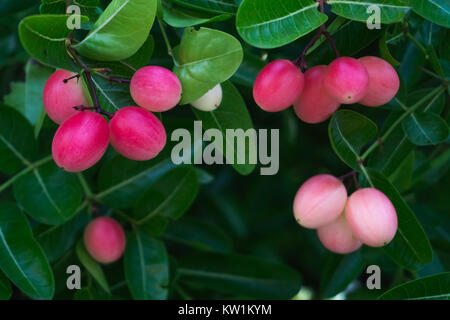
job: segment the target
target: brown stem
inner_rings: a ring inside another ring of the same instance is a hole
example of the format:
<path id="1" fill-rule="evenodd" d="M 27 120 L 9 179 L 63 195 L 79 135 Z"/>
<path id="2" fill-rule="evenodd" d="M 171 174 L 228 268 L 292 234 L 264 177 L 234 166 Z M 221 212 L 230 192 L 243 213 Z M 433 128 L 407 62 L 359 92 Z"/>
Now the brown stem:
<path id="1" fill-rule="evenodd" d="M 94 111 L 98 113 L 106 116 L 110 119 L 112 119 L 114 115 L 114 113 L 110 113 L 105 111 L 101 109 L 99 110 L 95 107 L 90 107 L 81 105 L 79 106 L 74 106 L 73 108 L 78 111 Z"/>

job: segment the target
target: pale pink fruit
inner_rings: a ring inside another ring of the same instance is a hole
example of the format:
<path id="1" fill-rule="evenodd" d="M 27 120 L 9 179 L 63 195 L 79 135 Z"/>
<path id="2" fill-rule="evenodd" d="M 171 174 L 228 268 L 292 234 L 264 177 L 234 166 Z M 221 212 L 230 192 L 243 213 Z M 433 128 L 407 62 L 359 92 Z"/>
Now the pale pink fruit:
<path id="1" fill-rule="evenodd" d="M 329 250 L 335 253 L 342 254 L 347 254 L 355 251 L 361 247 L 362 243 L 359 239 L 355 238 L 350 228 L 349 227 L 344 214 L 341 214 L 337 219 L 330 223 L 324 226 L 320 227 L 317 231 L 318 236 L 322 244 Z"/>
<path id="2" fill-rule="evenodd" d="M 159 119 L 149 111 L 138 107 L 125 107 L 116 112 L 110 123 L 111 144 L 117 152 L 130 159 L 140 161 L 149 160 L 157 156 L 162 150 L 166 143 L 166 133 L 164 127 Z"/>
<path id="3" fill-rule="evenodd" d="M 69 172 L 78 172 L 83 171 L 89 168 L 99 161 L 104 154 L 109 144 L 109 127 L 107 122 L 102 116 L 97 113 L 87 111 L 83 111 L 76 114 L 63 122 L 56 132 L 52 144 L 52 153 L 54 160 L 58 166 Z"/>
<path id="4" fill-rule="evenodd" d="M 400 82 L 397 72 L 390 64 L 381 58 L 371 56 L 367 56 L 359 59 L 366 69 L 369 75 L 369 83 L 367 91 L 363 98 L 358 102 L 361 104 L 367 106 L 372 106 L 372 107 L 384 105 L 393 99 L 399 90 Z"/>
<path id="5" fill-rule="evenodd" d="M 357 102 L 363 98 L 367 91 L 369 79 L 369 76 L 367 71 L 361 62 L 356 59 L 349 57 L 342 57 L 336 59 L 328 66 L 324 81 L 325 87 L 329 94 L 335 98 L 339 103 L 346 104 L 352 104 Z"/>
<path id="6" fill-rule="evenodd" d="M 300 69 L 292 61 L 282 59 L 280 60 L 275 60 L 264 67 L 259 73 L 255 81 L 253 89 L 253 94 L 255 102 L 264 110 L 270 112 L 275 112 L 283 110 L 294 104 L 298 99 L 302 92 L 304 84 L 304 76 Z"/>
<path id="7" fill-rule="evenodd" d="M 336 219 L 344 209 L 347 198 L 347 192 L 345 187 L 341 181 L 332 175 L 326 174 L 320 174 L 308 179 L 299 189 L 295 197 L 293 207 L 295 217 L 298 223 L 304 227 L 314 229 L 325 225 Z"/>
<path id="8" fill-rule="evenodd" d="M 181 98 L 182 88 L 180 81 L 173 72 L 165 68 L 157 66 L 149 66 L 139 69 L 133 76 L 130 83 L 130 92 L 133 99 L 139 106 L 153 112 L 163 112 L 173 108 L 178 104 Z"/>
<path id="9" fill-rule="evenodd" d="M 87 226 L 84 232 L 84 243 L 85 247 L 89 253 L 96 261 L 104 264 L 111 263 L 118 260 L 122 255 L 125 249 L 126 243 L 126 238 L 122 226 L 114 219 L 107 217 L 98 217 L 90 222 Z"/>
<path id="10" fill-rule="evenodd" d="M 351 195 L 348 200 L 345 211 L 346 218 L 354 235 L 366 245 L 374 247 L 380 247 L 389 243 L 394 237 L 396 233 L 398 225 L 396 210 L 390 200 L 379 190 L 372 188 L 365 188 L 358 190 Z"/>
<path id="11" fill-rule="evenodd" d="M 88 105 L 89 103 L 85 96 L 82 83 L 82 79 L 73 78 L 64 82 L 67 79 L 76 75 L 77 74 L 64 70 L 58 70 L 52 74 L 47 81 L 44 87 L 43 94 L 43 105 L 48 116 L 56 123 L 60 124 L 79 111 L 74 109 L 75 106 Z"/>
<path id="12" fill-rule="evenodd" d="M 340 104 L 328 92 L 324 87 L 324 78 L 328 67 L 324 65 L 320 65 L 311 68 L 305 72 L 305 83 L 303 91 L 299 99 L 294 105 L 294 110 L 296 114 L 302 121 L 313 124 L 322 122 L 326 120 L 339 108 Z"/>

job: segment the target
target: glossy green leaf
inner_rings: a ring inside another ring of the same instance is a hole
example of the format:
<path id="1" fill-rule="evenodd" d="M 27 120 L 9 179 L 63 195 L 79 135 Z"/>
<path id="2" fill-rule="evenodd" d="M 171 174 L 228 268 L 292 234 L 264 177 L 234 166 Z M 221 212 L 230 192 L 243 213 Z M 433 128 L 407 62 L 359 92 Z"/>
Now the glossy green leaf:
<path id="1" fill-rule="evenodd" d="M 380 23 L 394 23 L 402 20 L 405 15 L 406 11 L 410 8 L 407 1 L 403 0 L 385 0 L 381 1 L 377 0 L 330 0 L 326 3 L 332 6 L 332 12 L 340 16 L 353 20 L 365 22 L 372 16 L 373 16 L 375 11 L 370 10 L 371 6 L 375 6 L 379 9 L 380 17 Z"/>
<path id="2" fill-rule="evenodd" d="M 197 175 L 193 166 L 181 166 L 170 171 L 153 183 L 148 191 L 142 198 L 137 205 L 135 209 L 134 218 L 137 224 L 141 224 L 158 215 L 164 217 L 172 219 L 178 219 L 190 208 L 197 195 L 199 187 Z"/>
<path id="3" fill-rule="evenodd" d="M 125 59 L 136 53 L 146 40 L 155 19 L 157 4 L 157 0 L 113 0 L 103 12 L 88 35 L 78 44 L 74 46 L 80 54 L 89 58 L 106 61 L 115 61 Z"/>
<path id="4" fill-rule="evenodd" d="M 0 119 L 0 170 L 6 173 L 13 173 L 25 165 L 29 164 L 31 159 L 36 155 L 37 147 L 34 137 L 32 128 L 26 119 L 17 111 L 2 105 L 0 109 L 1 114 Z"/>
<path id="5" fill-rule="evenodd" d="M 340 255 L 331 253 L 324 267 L 321 279 L 320 288 L 320 296 L 323 298 L 330 298 L 345 290 L 351 282 L 361 274 L 364 268 L 364 261 L 360 251 L 359 250 L 353 253 L 345 255 Z"/>
<path id="6" fill-rule="evenodd" d="M 390 51 L 389 47 L 387 43 L 387 32 L 385 32 L 382 37 L 379 41 L 379 47 L 381 58 L 385 60 L 395 67 L 398 67 L 400 64 L 400 62 L 393 57 Z"/>
<path id="7" fill-rule="evenodd" d="M 52 225 L 58 225 L 67 221 L 74 215 L 82 200 L 82 190 L 75 175 L 66 172 L 59 168 L 52 162 L 39 167 L 24 175 L 15 181 L 13 185 L 14 195 L 17 201 L 31 217 L 40 222 Z"/>
<path id="8" fill-rule="evenodd" d="M 415 112 L 405 119 L 402 123 L 402 127 L 409 140 L 413 143 L 420 146 L 433 145 L 439 144 L 447 139 L 450 133 L 449 128 L 444 119 L 435 114 L 427 112 Z"/>
<path id="9" fill-rule="evenodd" d="M 428 238 L 419 222 L 413 212 L 393 185 L 381 174 L 374 170 L 368 170 L 369 175 L 375 187 L 384 193 L 390 199 L 396 210 L 398 219 L 398 228 L 397 233 L 394 239 L 388 246 L 384 247 L 385 251 L 398 263 L 406 267 L 411 265 L 410 261 L 412 257 L 419 263 L 426 264 L 432 262 L 432 250 Z"/>
<path id="10" fill-rule="evenodd" d="M 169 0 L 169 1 L 186 7 L 213 13 L 236 13 L 238 6 L 233 0 L 219 0 L 221 1 L 215 0 Z"/>
<path id="11" fill-rule="evenodd" d="M 89 254 L 86 249 L 82 240 L 79 240 L 76 246 L 76 253 L 79 260 L 89 273 L 97 282 L 103 290 L 109 294 L 110 292 L 109 286 L 107 280 L 101 267 Z"/>
<path id="12" fill-rule="evenodd" d="M 19 24 L 19 31 L 20 39 L 24 48 L 30 56 L 45 65 L 75 71 L 79 69 L 74 63 L 66 51 L 66 39 L 72 31 L 67 28 L 67 15 L 38 15 L 25 17 Z M 88 21 L 88 17 L 81 17 L 82 22 Z"/>
<path id="13" fill-rule="evenodd" d="M 450 29 L 450 4 L 448 1 L 432 0 L 409 0 L 413 10 L 420 15 L 425 18 L 437 24 Z"/>
<path id="14" fill-rule="evenodd" d="M 51 299 L 54 294 L 55 286 L 53 273 L 42 249 L 34 238 L 30 227 L 26 218 L 20 210 L 15 204 L 3 202 L 0 206 L 0 268 L 11 281 L 25 294 L 34 299 Z"/>
<path id="15" fill-rule="evenodd" d="M 104 203 L 115 208 L 125 208 L 134 206 L 139 199 L 144 195 L 152 184 L 162 176 L 174 168 L 175 166 L 169 158 L 158 158 L 148 161 L 142 162 L 138 162 L 126 159 L 122 157 L 118 156 L 106 162 L 102 167 L 99 174 L 99 183 L 100 193 L 96 196 Z"/>
<path id="16" fill-rule="evenodd" d="M 203 130 L 216 129 L 222 133 L 223 139 L 222 143 L 223 149 L 218 148 L 225 158 L 227 155 L 226 149 L 234 151 L 234 159 L 231 158 L 227 160 L 232 162 L 233 168 L 241 174 L 246 175 L 251 173 L 256 167 L 254 159 L 257 157 L 256 150 L 256 140 L 251 140 L 246 135 L 244 153 L 240 154 L 236 149 L 240 139 L 226 139 L 226 129 L 243 130 L 244 133 L 253 128 L 253 124 L 244 101 L 238 91 L 231 82 L 226 82 L 222 84 L 223 96 L 222 103 L 216 110 L 209 112 L 202 111 L 192 108 L 197 118 L 202 121 Z M 245 161 L 239 160 L 242 157 Z"/>
<path id="17" fill-rule="evenodd" d="M 358 161 L 362 148 L 375 138 L 378 130 L 376 124 L 369 119 L 362 115 L 353 111 L 347 110 L 341 110 L 334 114 L 330 122 L 328 131 L 332 147 L 341 160 L 354 169 L 358 169 L 359 167 Z"/>
<path id="18" fill-rule="evenodd" d="M 130 91 L 129 84 L 125 83 L 118 83 L 112 82 L 97 75 L 93 75 L 92 79 L 97 95 L 100 104 L 105 111 L 113 113 L 124 107 L 129 106 L 134 106 L 135 104 L 131 96 Z"/>
<path id="19" fill-rule="evenodd" d="M 166 23 L 171 26 L 177 28 L 182 28 L 214 22 L 223 21 L 229 19 L 234 16 L 231 14 L 215 14 L 207 13 L 200 11 L 193 10 L 185 8 L 175 5 L 168 1 L 163 1 L 163 18 Z"/>
<path id="20" fill-rule="evenodd" d="M 236 21 L 237 30 L 243 39 L 250 44 L 259 48 L 276 48 L 287 44 L 316 29 L 327 20 L 327 16 L 319 12 L 318 8 L 319 3 L 312 0 L 245 0 L 239 8 Z"/>
<path id="21" fill-rule="evenodd" d="M 125 251 L 124 262 L 125 276 L 131 293 L 134 299 L 141 300 L 155 299 L 160 300 L 166 299 L 168 295 L 169 275 L 169 259 L 164 244 L 160 241 L 153 238 L 142 232 L 138 232 L 127 233 L 127 246 Z"/>
<path id="22" fill-rule="evenodd" d="M 180 45 L 174 48 L 174 55 L 176 63 L 173 71 L 181 81 L 183 90 L 182 96 L 180 104 L 186 104 L 196 100 L 202 96 L 216 85 L 225 81 L 231 77 L 236 71 L 241 63 L 243 58 L 243 52 L 240 42 L 232 36 L 224 32 L 206 28 L 201 28 L 197 30 L 193 28 L 187 28 L 184 32 Z"/>
<path id="23" fill-rule="evenodd" d="M 58 226 L 48 226 L 40 225 L 33 230 L 37 241 L 38 241 L 45 253 L 50 263 L 51 263 L 62 257 L 66 252 L 75 245 L 77 239 L 79 239 L 82 231 L 89 221 L 89 216 L 86 209 L 83 212 L 77 213 L 75 217 L 65 223 Z"/>
<path id="24" fill-rule="evenodd" d="M 212 251 L 224 253 L 230 253 L 232 249 L 232 241 L 219 227 L 205 222 L 200 219 L 188 217 L 186 216 L 179 220 L 171 223 L 164 234 L 163 239 L 178 244 L 189 246 L 201 250 L 208 251 Z"/>
<path id="25" fill-rule="evenodd" d="M 380 296 L 378 299 L 385 300 L 450 300 L 450 273 L 448 272 L 425 277 L 404 283 L 389 290 Z"/>
<path id="26" fill-rule="evenodd" d="M 9 300 L 12 294 L 12 288 L 10 283 L 8 279 L 0 270 L 0 300 Z"/>
<path id="27" fill-rule="evenodd" d="M 296 271 L 285 265 L 266 261 L 261 259 L 249 256 L 231 254 L 211 253 L 198 253 L 180 261 L 180 265 L 176 272 L 176 276 L 182 281 L 191 283 L 222 292 L 240 295 L 251 298 L 258 299 L 289 299 L 296 295 L 300 289 L 301 285 L 301 279 L 299 275 Z"/>

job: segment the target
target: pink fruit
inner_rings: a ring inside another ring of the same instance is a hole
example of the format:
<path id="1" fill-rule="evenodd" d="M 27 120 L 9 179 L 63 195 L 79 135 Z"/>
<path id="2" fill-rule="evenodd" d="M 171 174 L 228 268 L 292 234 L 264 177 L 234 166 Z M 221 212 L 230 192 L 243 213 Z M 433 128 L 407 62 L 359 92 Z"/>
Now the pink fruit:
<path id="1" fill-rule="evenodd" d="M 111 143 L 117 152 L 130 159 L 142 161 L 151 159 L 157 156 L 165 146 L 166 142 L 166 133 L 164 127 L 158 118 L 150 112 L 144 109 L 137 107 L 125 107 L 116 112 L 110 123 L 110 131 Z"/>
<path id="2" fill-rule="evenodd" d="M 179 102 L 181 97 L 182 89 L 181 83 L 175 74 L 169 70 L 165 68 L 157 66 L 149 66 L 139 69 L 133 76 L 130 83 L 130 92 L 133 99 L 138 105 L 152 112 L 161 112 L 166 111 L 176 106 Z"/>
<path id="3" fill-rule="evenodd" d="M 344 209 L 347 199 L 347 192 L 345 187 L 341 181 L 332 175 L 324 174 L 320 174 L 308 179 L 300 188 L 295 196 L 293 208 L 295 217 L 298 223 L 304 227 L 314 229 L 325 225 L 336 219 Z"/>
<path id="4" fill-rule="evenodd" d="M 398 224 L 396 211 L 390 200 L 384 194 L 378 190 L 373 188 L 364 188 L 356 191 L 350 196 L 345 209 L 345 215 L 353 234 L 365 244 L 374 247 L 380 247 L 389 243 L 394 237 L 396 233 Z"/>
<path id="5" fill-rule="evenodd" d="M 337 219 L 330 223 L 324 226 L 319 228 L 317 231 L 318 236 L 322 244 L 329 250 L 335 253 L 342 254 L 347 254 L 357 250 L 362 246 L 362 242 L 358 239 L 354 237 L 350 228 L 349 227 L 344 214 L 341 214 Z"/>
<path id="6" fill-rule="evenodd" d="M 368 73 L 362 63 L 356 59 L 349 57 L 342 57 L 336 59 L 328 66 L 324 81 L 325 87 L 329 94 L 335 98 L 339 103 L 348 104 L 356 103 L 363 98 L 367 91 L 369 79 Z"/>
<path id="7" fill-rule="evenodd" d="M 304 77 L 302 72 L 295 64 L 288 60 L 276 60 L 265 66 L 259 73 L 255 81 L 253 89 L 253 94 L 255 102 L 264 110 L 270 112 L 275 112 L 283 110 L 294 104 L 302 92 L 304 84 Z"/>
<path id="8" fill-rule="evenodd" d="M 77 74 L 64 70 L 58 70 L 50 76 L 45 85 L 43 92 L 43 105 L 48 116 L 55 122 L 59 124 L 78 112 L 72 107 L 83 105 L 89 105 L 88 101 L 85 96 L 83 90 L 82 79 L 73 78 L 65 82 L 63 81 Z"/>
<path id="9" fill-rule="evenodd" d="M 339 108 L 340 104 L 325 90 L 323 81 L 326 73 L 327 67 L 323 65 L 319 65 L 311 68 L 305 72 L 305 83 L 303 91 L 299 99 L 294 105 L 294 110 L 297 115 L 302 121 L 313 124 L 322 122 L 327 119 Z"/>
<path id="10" fill-rule="evenodd" d="M 98 217 L 90 222 L 87 226 L 84 232 L 84 243 L 85 247 L 91 256 L 97 261 L 105 264 L 113 262 L 119 259 L 122 255 L 125 249 L 126 243 L 126 238 L 122 226 L 114 219 L 107 217 Z"/>
<path id="11" fill-rule="evenodd" d="M 82 111 L 63 122 L 56 132 L 52 144 L 52 153 L 54 160 L 58 166 L 69 172 L 78 172 L 83 171 L 89 168 L 99 161 L 107 149 L 109 141 L 109 127 L 107 121 L 100 115 L 96 113 L 88 111 Z"/>
<path id="12" fill-rule="evenodd" d="M 369 83 L 367 91 L 363 98 L 358 102 L 361 104 L 367 106 L 380 106 L 385 104 L 391 100 L 398 92 L 400 85 L 400 81 L 396 70 L 386 61 L 377 57 L 369 56 L 358 59 L 366 69 L 369 75 Z"/>

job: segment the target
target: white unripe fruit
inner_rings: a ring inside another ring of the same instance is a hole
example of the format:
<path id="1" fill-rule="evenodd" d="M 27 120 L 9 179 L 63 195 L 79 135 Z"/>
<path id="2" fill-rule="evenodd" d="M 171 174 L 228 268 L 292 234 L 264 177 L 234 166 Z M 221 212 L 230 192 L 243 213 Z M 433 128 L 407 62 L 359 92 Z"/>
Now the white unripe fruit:
<path id="1" fill-rule="evenodd" d="M 204 111 L 212 111 L 218 108 L 220 105 L 222 101 L 222 89 L 220 84 L 217 84 L 216 86 L 207 92 L 207 93 L 197 100 L 191 103 L 192 106 L 199 110 Z"/>

